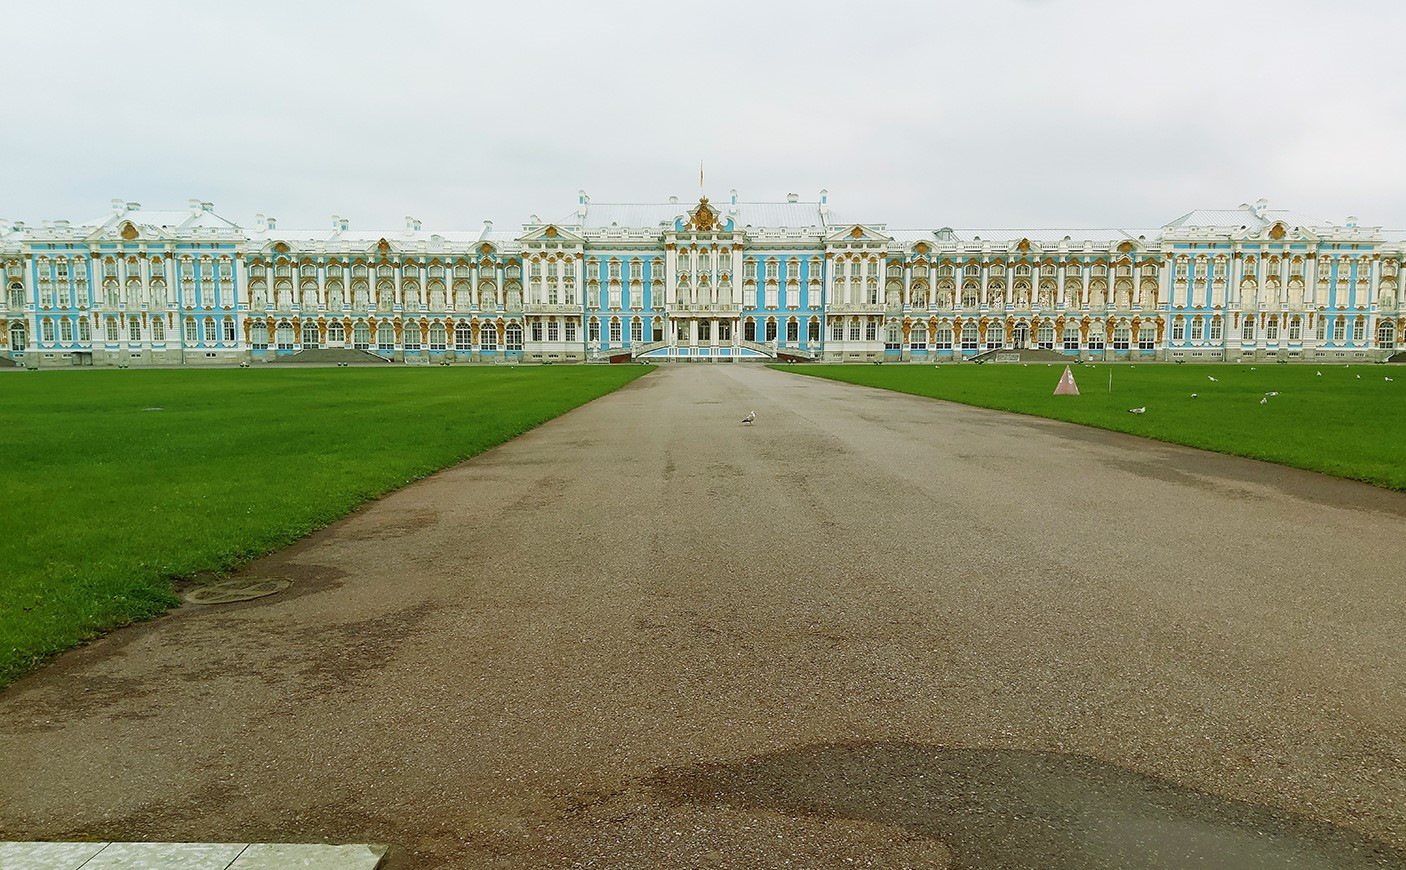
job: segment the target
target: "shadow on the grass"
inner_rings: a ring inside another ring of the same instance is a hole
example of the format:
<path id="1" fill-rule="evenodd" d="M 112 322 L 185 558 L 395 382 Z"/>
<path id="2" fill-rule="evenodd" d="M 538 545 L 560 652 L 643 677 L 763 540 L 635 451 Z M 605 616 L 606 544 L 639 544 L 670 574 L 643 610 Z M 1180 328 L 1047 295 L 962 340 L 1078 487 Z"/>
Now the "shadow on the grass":
<path id="1" fill-rule="evenodd" d="M 952 852 L 956 866 L 967 868 L 1195 868 L 1225 870 L 1289 870 L 1406 867 L 1406 853 L 1357 833 L 1259 806 L 1199 792 L 1081 756 L 1017 750 L 947 749 L 912 743 L 846 743 L 800 747 L 739 761 L 661 769 L 650 782 L 657 797 L 668 803 L 720 804 L 773 810 L 784 814 L 860 820 L 896 826 L 943 843 Z"/>

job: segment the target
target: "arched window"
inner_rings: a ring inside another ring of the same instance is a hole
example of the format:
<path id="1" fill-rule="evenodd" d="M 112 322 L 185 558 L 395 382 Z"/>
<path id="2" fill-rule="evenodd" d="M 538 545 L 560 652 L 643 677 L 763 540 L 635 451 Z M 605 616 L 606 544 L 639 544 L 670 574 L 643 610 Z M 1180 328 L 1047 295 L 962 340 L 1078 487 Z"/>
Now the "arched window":
<path id="1" fill-rule="evenodd" d="M 141 321 L 136 317 L 129 317 L 128 322 L 129 335 L 128 338 L 131 343 L 141 343 L 142 339 Z"/>
<path id="2" fill-rule="evenodd" d="M 317 324 L 312 321 L 304 321 L 301 325 L 301 344 L 304 349 L 317 348 L 320 343 L 319 332 Z"/>
<path id="3" fill-rule="evenodd" d="M 345 327 L 342 321 L 338 320 L 332 320 L 328 322 L 327 336 L 327 340 L 330 346 L 337 347 L 341 347 L 345 345 L 346 337 Z"/>
<path id="4" fill-rule="evenodd" d="M 277 323 L 276 330 L 276 345 L 278 350 L 292 350 L 294 346 L 294 334 L 291 323 L 285 321 Z"/>
<path id="5" fill-rule="evenodd" d="M 1048 321 L 1042 322 L 1037 331 L 1037 344 L 1040 349 L 1053 350 L 1055 338 L 1053 324 Z"/>
<path id="6" fill-rule="evenodd" d="M 1242 341 L 1251 342 L 1255 340 L 1256 333 L 1255 326 L 1255 318 L 1246 316 L 1242 322 Z"/>
<path id="7" fill-rule="evenodd" d="M 490 351 L 498 349 L 498 334 L 497 325 L 493 323 L 483 323 L 480 328 L 480 345 L 481 349 Z"/>
<path id="8" fill-rule="evenodd" d="M 12 321 L 10 324 L 9 334 L 10 346 L 12 350 L 22 350 L 26 348 L 28 343 L 26 324 L 22 321 Z"/>
<path id="9" fill-rule="evenodd" d="M 470 322 L 460 320 L 455 324 L 454 331 L 454 341 L 455 349 L 459 351 L 467 351 L 471 349 L 472 343 L 472 331 Z"/>
<path id="10" fill-rule="evenodd" d="M 810 317 L 807 331 L 808 337 L 808 342 L 817 343 L 820 341 L 820 318 L 816 317 Z"/>
<path id="11" fill-rule="evenodd" d="M 1063 349 L 1067 351 L 1076 351 L 1079 349 L 1080 337 L 1078 325 L 1072 322 L 1067 322 L 1064 327 L 1062 338 Z"/>
<path id="12" fill-rule="evenodd" d="M 267 349 L 269 341 L 269 336 L 267 326 L 262 322 L 255 322 L 250 330 L 250 339 L 251 349 L 258 350 L 263 350 Z"/>
<path id="13" fill-rule="evenodd" d="M 40 323 L 40 328 L 41 342 L 46 343 L 53 343 L 55 339 L 54 322 L 48 318 L 44 318 Z"/>
<path id="14" fill-rule="evenodd" d="M 383 321 L 378 324 L 376 331 L 376 344 L 379 350 L 392 350 L 394 347 L 394 330 L 392 326 L 389 322 Z"/>
<path id="15" fill-rule="evenodd" d="M 928 332 L 926 324 L 920 322 L 913 324 L 910 330 L 910 349 L 915 350 L 926 350 L 928 345 Z"/>
<path id="16" fill-rule="evenodd" d="M 119 325 L 116 317 L 110 316 L 105 319 L 105 338 L 108 343 L 117 343 L 119 336 Z M 188 323 L 190 330 L 189 342 L 193 344 L 195 340 L 193 328 L 193 320 Z"/>
<path id="17" fill-rule="evenodd" d="M 508 324 L 505 329 L 504 345 L 506 351 L 521 351 L 523 343 L 523 332 L 521 324 L 515 321 Z"/>
<path id="18" fill-rule="evenodd" d="M 1396 329 L 1394 321 L 1385 319 L 1379 322 L 1377 333 L 1377 343 L 1380 349 L 1391 350 L 1395 348 L 1395 339 Z"/>
<path id="19" fill-rule="evenodd" d="M 8 291 L 8 307 L 15 309 L 22 309 L 24 305 L 24 292 L 22 283 L 18 282 L 14 282 L 10 284 Z"/>
<path id="20" fill-rule="evenodd" d="M 979 343 L 979 329 L 977 324 L 971 321 L 967 321 L 962 327 L 961 340 L 961 346 L 963 351 L 974 351 L 978 349 Z"/>
<path id="21" fill-rule="evenodd" d="M 371 338 L 370 328 L 368 324 L 365 320 L 356 320 L 353 325 L 352 344 L 355 349 L 367 350 L 370 346 Z"/>
<path id="22" fill-rule="evenodd" d="M 152 320 L 151 330 L 153 343 L 164 343 L 165 339 L 165 321 L 159 317 L 157 317 Z M 80 333 L 85 341 L 87 338 L 86 321 L 80 321 Z"/>
<path id="23" fill-rule="evenodd" d="M 403 332 L 403 337 L 404 349 L 408 351 L 417 351 L 421 349 L 422 338 L 419 322 L 411 321 L 405 324 Z"/>

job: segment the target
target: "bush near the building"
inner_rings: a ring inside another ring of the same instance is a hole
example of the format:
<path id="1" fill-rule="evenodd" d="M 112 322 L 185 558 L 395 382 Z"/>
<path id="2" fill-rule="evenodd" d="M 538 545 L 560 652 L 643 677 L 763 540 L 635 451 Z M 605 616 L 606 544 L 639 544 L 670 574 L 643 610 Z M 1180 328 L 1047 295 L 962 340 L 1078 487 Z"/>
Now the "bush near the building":
<path id="1" fill-rule="evenodd" d="M 648 372 L 644 366 L 534 368 L 155 370 L 12 373 L 0 376 L 0 440 L 5 498 L 0 508 L 0 687 L 53 654 L 115 626 L 160 614 L 176 603 L 172 578 L 228 570 L 324 526 L 367 500 L 490 448 Z"/>
<path id="2" fill-rule="evenodd" d="M 1236 364 L 1232 365 L 1116 364 L 1073 365 L 1080 396 L 1053 396 L 1063 365 L 1032 364 L 882 365 L 783 367 L 788 371 L 984 407 L 1073 422 L 1364 481 L 1387 488 L 1406 490 L 1406 440 L 1406 369 L 1390 365 Z M 1145 414 L 1129 414 L 1129 409 L 1146 407 Z"/>

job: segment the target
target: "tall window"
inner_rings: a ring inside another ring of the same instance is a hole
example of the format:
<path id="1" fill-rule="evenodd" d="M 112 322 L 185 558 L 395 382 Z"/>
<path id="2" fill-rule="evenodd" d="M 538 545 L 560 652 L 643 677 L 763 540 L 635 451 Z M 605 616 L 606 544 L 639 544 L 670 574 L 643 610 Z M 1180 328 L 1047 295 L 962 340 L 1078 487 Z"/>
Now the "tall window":
<path id="1" fill-rule="evenodd" d="M 304 321 L 301 325 L 301 344 L 304 349 L 318 348 L 319 344 L 319 332 L 317 324 L 312 321 Z"/>
<path id="2" fill-rule="evenodd" d="M 405 351 L 416 351 L 420 350 L 422 341 L 421 330 L 419 323 L 414 321 L 410 321 L 406 325 L 403 332 L 403 339 Z"/>
<path id="3" fill-rule="evenodd" d="M 643 323 L 638 317 L 631 320 L 630 337 L 631 342 L 637 344 L 643 342 Z"/>
<path id="4" fill-rule="evenodd" d="M 139 319 L 135 317 L 131 317 L 128 321 L 129 334 L 128 337 L 130 343 L 140 343 L 142 339 L 142 334 L 141 325 Z"/>
<path id="5" fill-rule="evenodd" d="M 1366 320 L 1362 317 L 1358 317 L 1353 321 L 1352 336 L 1352 342 L 1361 343 L 1365 341 L 1366 328 Z"/>
<path id="6" fill-rule="evenodd" d="M 429 350 L 434 351 L 443 351 L 447 349 L 447 332 L 444 323 L 440 321 L 433 321 L 429 327 Z M 490 324 L 481 328 L 480 332 L 483 348 L 488 349 L 495 349 L 497 344 L 496 339 L 496 328 Z"/>
<path id="7" fill-rule="evenodd" d="M 376 343 L 378 348 L 382 350 L 392 350 L 394 347 L 394 330 L 391 324 L 383 321 L 377 326 L 376 333 Z"/>
<path id="8" fill-rule="evenodd" d="M 1055 336 L 1053 324 L 1047 321 L 1041 323 L 1037 331 L 1037 346 L 1041 349 L 1051 350 L 1054 346 Z"/>
<path id="9" fill-rule="evenodd" d="M 276 345 L 278 350 L 292 350 L 294 346 L 294 334 L 291 324 L 287 322 L 280 322 L 276 328 Z M 364 322 L 357 324 L 365 329 Z"/>
<path id="10" fill-rule="evenodd" d="M 609 326 L 609 340 L 612 346 L 619 345 L 622 341 L 622 328 L 619 319 L 611 319 Z"/>
<path id="11" fill-rule="evenodd" d="M 73 340 L 73 321 L 66 317 L 60 319 L 59 324 L 59 340 L 63 343 L 71 343 Z"/>
<path id="12" fill-rule="evenodd" d="M 1242 323 L 1242 340 L 1248 342 L 1254 341 L 1256 333 L 1255 330 L 1255 322 L 1253 317 L 1246 317 Z"/>
<path id="13" fill-rule="evenodd" d="M 368 350 L 370 346 L 371 340 L 370 328 L 366 321 L 359 320 L 354 323 L 352 340 L 354 349 Z"/>
<path id="14" fill-rule="evenodd" d="M 1223 320 L 1218 316 L 1211 318 L 1209 329 L 1209 333 L 1208 337 L 1210 341 L 1216 342 L 1222 340 Z"/>
<path id="15" fill-rule="evenodd" d="M 523 333 L 521 324 L 515 321 L 508 324 L 505 329 L 505 350 L 510 351 L 521 351 L 523 343 Z"/>
<path id="16" fill-rule="evenodd" d="M 910 330 L 910 349 L 915 350 L 926 350 L 928 346 L 928 332 L 926 324 L 920 322 L 914 324 Z"/>
<path id="17" fill-rule="evenodd" d="M 327 339 L 329 346 L 336 347 L 344 347 L 346 339 L 346 334 L 343 322 L 339 320 L 333 320 L 328 322 L 327 335 Z"/>
<path id="18" fill-rule="evenodd" d="M 159 317 L 153 319 L 151 329 L 153 343 L 164 343 L 165 339 L 165 322 Z M 88 338 L 88 333 L 86 321 L 80 321 L 80 336 L 85 342 Z"/>
<path id="19" fill-rule="evenodd" d="M 472 343 L 472 334 L 471 325 L 469 322 L 461 320 L 454 325 L 454 343 L 456 351 L 470 351 Z"/>
<path id="20" fill-rule="evenodd" d="M 116 343 L 119 338 L 118 320 L 114 317 L 108 317 L 105 321 L 105 338 L 108 343 Z"/>
<path id="21" fill-rule="evenodd" d="M 206 345 L 215 345 L 217 342 L 217 325 L 214 319 L 210 317 L 206 317 L 202 322 L 203 339 Z"/>
<path id="22" fill-rule="evenodd" d="M 194 346 L 198 344 L 198 326 L 194 318 L 187 318 L 184 322 L 184 341 L 187 346 Z M 109 318 L 109 325 L 116 323 L 114 319 Z M 108 333 L 112 333 L 111 328 Z M 109 340 L 113 340 L 110 335 Z"/>
<path id="23" fill-rule="evenodd" d="M 55 339 L 54 324 L 52 320 L 48 318 L 44 318 L 40 323 L 40 329 L 41 341 L 45 343 L 53 343 Z"/>
<path id="24" fill-rule="evenodd" d="M 1079 331 L 1077 324 L 1067 323 L 1064 328 L 1062 339 L 1063 349 L 1067 351 L 1078 351 L 1080 342 Z"/>
<path id="25" fill-rule="evenodd" d="M 267 349 L 269 341 L 269 336 L 267 326 L 262 322 L 256 322 L 252 327 L 250 331 L 250 337 L 251 349 L 256 350 L 263 350 Z M 340 324 L 335 325 L 340 329 Z"/>

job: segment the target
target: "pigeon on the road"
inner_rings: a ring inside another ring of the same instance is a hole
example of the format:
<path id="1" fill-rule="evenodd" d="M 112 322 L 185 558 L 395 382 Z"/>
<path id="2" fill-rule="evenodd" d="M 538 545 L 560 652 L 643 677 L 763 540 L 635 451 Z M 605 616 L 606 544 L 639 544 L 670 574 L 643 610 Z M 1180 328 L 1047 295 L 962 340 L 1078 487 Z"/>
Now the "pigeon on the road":
<path id="1" fill-rule="evenodd" d="M 743 418 L 741 422 L 744 424 L 752 424 L 756 418 L 755 411 L 751 411 L 747 416 Z"/>

